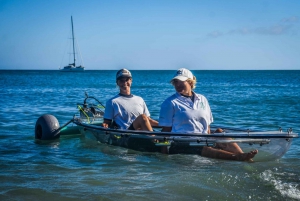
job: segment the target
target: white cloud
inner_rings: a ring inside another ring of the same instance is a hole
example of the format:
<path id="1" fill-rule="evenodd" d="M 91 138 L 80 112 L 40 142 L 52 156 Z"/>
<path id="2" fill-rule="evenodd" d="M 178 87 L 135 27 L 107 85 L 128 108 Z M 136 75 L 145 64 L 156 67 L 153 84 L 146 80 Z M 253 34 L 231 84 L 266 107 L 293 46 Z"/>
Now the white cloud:
<path id="1" fill-rule="evenodd" d="M 297 16 L 293 16 L 291 17 L 282 19 L 281 21 L 285 23 L 296 23 L 300 20 L 299 19 Z"/>
<path id="2" fill-rule="evenodd" d="M 295 27 L 294 24 L 295 22 L 296 24 L 299 20 L 300 19 L 296 16 L 292 16 L 292 17 L 282 19 L 280 22 L 280 23 L 270 26 L 263 27 L 249 28 L 245 27 L 243 28 L 233 29 L 224 33 L 221 31 L 216 30 L 208 34 L 208 37 L 215 38 L 220 37 L 226 35 L 235 35 L 233 34 L 244 35 L 254 34 L 265 35 L 281 35 L 290 33 L 290 29 L 291 30 Z"/>
<path id="3" fill-rule="evenodd" d="M 230 34 L 238 34 L 245 35 L 253 33 L 253 30 L 252 30 L 248 28 L 240 28 L 242 29 L 237 29 L 231 30 L 227 33 Z"/>
<path id="4" fill-rule="evenodd" d="M 210 33 L 209 32 L 208 36 L 214 38 L 216 38 L 224 35 L 222 32 L 218 31 L 214 31 Z"/>
<path id="5" fill-rule="evenodd" d="M 281 35 L 287 33 L 288 33 L 288 31 L 293 27 L 290 25 L 273 25 L 275 26 L 267 27 L 263 27 L 257 28 L 255 29 L 255 33 L 259 34 L 268 35 Z"/>

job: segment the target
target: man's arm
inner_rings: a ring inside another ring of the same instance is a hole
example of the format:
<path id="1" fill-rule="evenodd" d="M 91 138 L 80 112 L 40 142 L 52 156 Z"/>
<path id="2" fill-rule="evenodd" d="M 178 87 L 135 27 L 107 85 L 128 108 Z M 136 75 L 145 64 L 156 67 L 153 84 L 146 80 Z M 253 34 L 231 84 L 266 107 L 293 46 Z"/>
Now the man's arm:
<path id="1" fill-rule="evenodd" d="M 154 120 L 149 117 L 148 118 L 151 126 L 156 126 L 157 128 L 158 124 L 158 121 Z"/>

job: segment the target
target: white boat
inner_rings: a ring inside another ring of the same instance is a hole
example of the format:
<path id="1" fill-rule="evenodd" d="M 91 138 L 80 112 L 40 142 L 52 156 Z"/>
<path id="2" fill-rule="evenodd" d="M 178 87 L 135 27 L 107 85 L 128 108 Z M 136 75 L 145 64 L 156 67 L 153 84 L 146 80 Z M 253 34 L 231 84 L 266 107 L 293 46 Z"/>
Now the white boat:
<path id="1" fill-rule="evenodd" d="M 75 39 L 74 35 L 73 20 L 71 15 L 71 19 L 72 35 L 72 51 L 73 59 L 73 63 L 69 64 L 68 65 L 64 67 L 59 69 L 62 72 L 81 72 L 85 70 L 85 67 L 82 65 L 76 66 L 76 56 L 77 52 L 79 53 L 79 52 L 78 50 L 76 53 Z"/>

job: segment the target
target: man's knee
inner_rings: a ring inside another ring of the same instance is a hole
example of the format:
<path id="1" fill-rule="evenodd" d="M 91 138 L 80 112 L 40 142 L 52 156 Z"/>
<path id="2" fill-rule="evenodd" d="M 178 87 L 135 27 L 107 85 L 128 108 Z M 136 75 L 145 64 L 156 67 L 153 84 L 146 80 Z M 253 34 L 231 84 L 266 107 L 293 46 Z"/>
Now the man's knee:
<path id="1" fill-rule="evenodd" d="M 132 123 L 135 130 L 140 130 L 138 129 L 147 130 L 152 130 L 151 127 L 149 119 L 145 114 L 142 114 L 138 116 L 133 122 L 134 123 Z"/>
<path id="2" fill-rule="evenodd" d="M 144 114 L 140 114 L 142 115 L 139 115 L 133 123 L 135 127 L 138 126 L 138 127 L 142 125 L 143 124 L 147 123 L 147 121 L 149 121 L 148 117 Z"/>
<path id="3" fill-rule="evenodd" d="M 217 128 L 214 133 L 222 133 L 224 131 L 220 128 Z"/>

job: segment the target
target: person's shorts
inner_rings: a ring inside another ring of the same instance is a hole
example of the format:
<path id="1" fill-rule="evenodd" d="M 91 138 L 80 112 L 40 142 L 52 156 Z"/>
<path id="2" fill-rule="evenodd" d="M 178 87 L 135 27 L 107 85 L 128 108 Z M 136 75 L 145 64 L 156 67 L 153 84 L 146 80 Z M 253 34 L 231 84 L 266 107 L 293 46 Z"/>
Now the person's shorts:
<path id="1" fill-rule="evenodd" d="M 136 130 L 133 125 L 133 122 L 128 128 L 127 130 Z"/>

